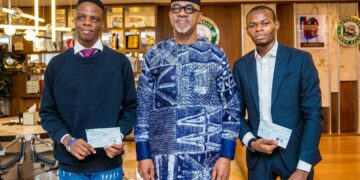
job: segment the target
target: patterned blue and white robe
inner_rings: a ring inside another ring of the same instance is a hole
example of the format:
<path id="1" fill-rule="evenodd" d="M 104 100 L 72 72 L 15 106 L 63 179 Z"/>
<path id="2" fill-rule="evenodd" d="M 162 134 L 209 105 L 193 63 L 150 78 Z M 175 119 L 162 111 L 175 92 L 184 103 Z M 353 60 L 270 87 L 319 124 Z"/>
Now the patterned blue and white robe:
<path id="1" fill-rule="evenodd" d="M 212 169 L 219 157 L 225 157 L 233 159 L 240 125 L 239 115 L 240 103 L 236 88 L 227 58 L 223 50 L 207 41 L 200 39 L 190 45 L 181 45 L 176 43 L 174 39 L 170 38 L 157 44 L 149 50 L 142 65 L 142 73 L 139 78 L 137 95 L 138 99 L 137 120 L 135 127 L 135 140 L 138 160 L 151 158 L 154 162 L 157 179 L 199 179 L 204 180 L 211 179 Z"/>

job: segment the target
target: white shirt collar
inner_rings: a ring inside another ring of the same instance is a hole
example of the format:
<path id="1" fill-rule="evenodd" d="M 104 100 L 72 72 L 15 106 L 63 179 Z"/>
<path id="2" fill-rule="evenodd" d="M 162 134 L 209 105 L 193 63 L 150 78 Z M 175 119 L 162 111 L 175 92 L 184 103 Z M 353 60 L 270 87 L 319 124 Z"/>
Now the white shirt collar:
<path id="1" fill-rule="evenodd" d="M 278 48 L 278 43 L 276 40 L 275 43 L 271 50 L 265 55 L 262 57 L 258 54 L 257 50 L 255 48 L 255 58 L 258 60 L 268 56 L 275 57 L 276 57 Z"/>
<path id="2" fill-rule="evenodd" d="M 87 49 L 79 43 L 77 39 L 74 46 L 74 54 L 76 54 L 83 50 L 83 49 Z M 101 39 L 100 41 L 100 37 L 96 42 L 91 48 L 95 48 L 101 51 L 103 51 L 103 45 Z"/>

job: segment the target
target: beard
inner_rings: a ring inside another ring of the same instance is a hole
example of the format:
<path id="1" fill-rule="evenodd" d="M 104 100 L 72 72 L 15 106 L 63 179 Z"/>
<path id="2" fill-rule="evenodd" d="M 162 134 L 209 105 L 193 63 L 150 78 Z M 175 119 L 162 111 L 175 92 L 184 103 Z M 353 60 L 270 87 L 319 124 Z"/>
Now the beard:
<path id="1" fill-rule="evenodd" d="M 173 24 L 173 26 L 176 31 L 176 32 L 184 34 L 189 32 L 191 28 L 190 22 L 188 18 L 183 18 L 186 23 L 185 25 L 181 26 L 178 24 L 178 21 L 182 18 L 178 18 Z"/>
<path id="2" fill-rule="evenodd" d="M 255 42 L 255 45 L 261 47 L 265 47 L 272 43 L 272 41 L 268 41 L 266 42 Z"/>

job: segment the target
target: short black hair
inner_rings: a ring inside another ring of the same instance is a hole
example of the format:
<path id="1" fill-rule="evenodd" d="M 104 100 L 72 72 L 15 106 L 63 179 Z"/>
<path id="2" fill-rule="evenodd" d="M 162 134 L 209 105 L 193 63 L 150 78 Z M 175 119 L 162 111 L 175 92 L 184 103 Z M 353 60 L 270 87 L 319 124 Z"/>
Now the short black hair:
<path id="1" fill-rule="evenodd" d="M 105 11 L 105 7 L 103 3 L 102 4 L 101 0 L 79 0 L 76 7 L 78 8 L 79 5 L 85 2 L 90 2 L 95 4 L 102 9 L 104 15 Z"/>
<path id="2" fill-rule="evenodd" d="M 267 6 L 263 5 L 260 5 L 256 6 L 249 11 L 246 17 L 247 18 L 249 14 L 255 11 L 260 10 L 269 10 L 271 13 L 273 17 L 273 20 L 274 22 L 277 21 L 277 17 L 273 9 Z"/>

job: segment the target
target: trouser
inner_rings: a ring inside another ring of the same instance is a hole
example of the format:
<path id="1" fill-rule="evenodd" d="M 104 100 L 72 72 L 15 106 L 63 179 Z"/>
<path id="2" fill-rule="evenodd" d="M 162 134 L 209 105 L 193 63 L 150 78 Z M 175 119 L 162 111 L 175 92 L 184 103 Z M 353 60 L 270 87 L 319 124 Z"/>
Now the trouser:
<path id="1" fill-rule="evenodd" d="M 94 173 L 77 173 L 65 171 L 61 169 L 58 170 L 59 180 L 122 180 L 123 178 L 123 172 L 122 167 L 121 167 L 110 170 Z"/>
<path id="2" fill-rule="evenodd" d="M 289 171 L 282 159 L 280 153 L 278 149 L 275 149 L 271 155 L 266 154 L 262 153 L 261 154 L 256 164 L 250 169 L 248 169 L 248 179 L 251 180 L 275 180 L 278 176 L 282 180 L 289 179 L 289 178 L 295 170 L 291 172 L 292 171 Z M 310 174 L 309 174 L 307 179 L 312 180 L 314 175 L 314 171 L 312 167 Z"/>

